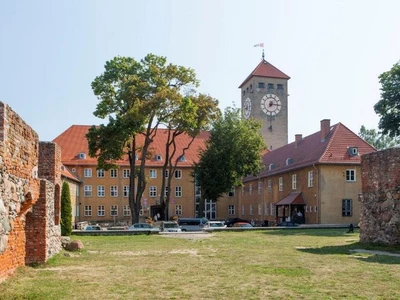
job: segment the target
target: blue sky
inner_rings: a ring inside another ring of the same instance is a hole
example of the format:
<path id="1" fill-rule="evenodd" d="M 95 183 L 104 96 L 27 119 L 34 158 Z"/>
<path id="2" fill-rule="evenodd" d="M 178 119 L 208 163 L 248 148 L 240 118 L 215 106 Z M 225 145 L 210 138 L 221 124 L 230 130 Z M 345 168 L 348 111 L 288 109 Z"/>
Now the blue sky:
<path id="1" fill-rule="evenodd" d="M 62 0 L 58 1 L 12 1 L 0 0 L 0 101 L 8 104 L 37 132 L 43 142 L 52 140 L 73 124 L 98 124 L 106 122 L 92 115 L 98 101 L 91 90 L 91 81 L 103 72 L 105 62 L 116 56 L 130 56 L 139 60 L 149 53 L 166 56 L 169 62 L 194 69 L 201 83 L 199 91 L 219 99 L 221 109 L 233 105 L 240 106 L 240 91 L 238 87 L 261 60 L 261 48 L 253 48 L 255 44 L 264 42 L 266 60 L 290 76 L 289 87 L 289 142 L 294 141 L 294 134 L 301 133 L 305 136 L 319 130 L 320 119 L 331 119 L 332 124 L 341 122 L 358 134 L 361 124 L 369 128 L 377 128 L 379 119 L 372 107 L 380 98 L 378 76 L 400 60 L 400 1 L 316 1 L 306 0 L 268 1 L 224 1 L 220 0 L 184 1 L 161 0 L 141 1 Z"/>

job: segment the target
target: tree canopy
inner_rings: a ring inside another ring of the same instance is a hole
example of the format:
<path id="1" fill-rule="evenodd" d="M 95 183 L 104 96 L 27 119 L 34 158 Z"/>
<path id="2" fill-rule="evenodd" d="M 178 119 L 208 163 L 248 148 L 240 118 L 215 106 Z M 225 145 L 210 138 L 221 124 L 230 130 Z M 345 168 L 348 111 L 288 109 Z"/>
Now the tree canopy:
<path id="1" fill-rule="evenodd" d="M 379 76 L 381 87 L 381 99 L 375 104 L 374 109 L 376 113 L 380 116 L 379 127 L 382 131 L 382 135 L 388 135 L 391 137 L 400 136 L 400 61 L 393 66 L 391 70 L 383 73 Z"/>
<path id="2" fill-rule="evenodd" d="M 364 125 L 362 125 L 360 129 L 359 136 L 362 138 L 371 145 L 375 147 L 377 150 L 381 150 L 393 147 L 400 145 L 400 138 L 398 137 L 391 137 L 387 135 L 383 135 L 382 132 L 378 132 L 377 130 L 373 129 L 366 129 Z"/>
<path id="3" fill-rule="evenodd" d="M 242 118 L 240 109 L 228 107 L 224 112 L 224 115 L 213 123 L 213 127 L 210 132 L 210 136 L 205 148 L 200 154 L 200 161 L 195 165 L 194 174 L 198 184 L 201 186 L 202 200 L 216 200 L 224 194 L 229 192 L 235 187 L 241 185 L 243 176 L 249 175 L 258 174 L 262 168 L 261 153 L 266 146 L 260 133 L 261 123 L 253 119 L 244 119 Z"/>
<path id="4" fill-rule="evenodd" d="M 199 84 L 193 69 L 167 63 L 166 57 L 149 54 L 139 61 L 129 57 L 118 57 L 106 62 L 104 73 L 94 79 L 92 83 L 92 88 L 99 101 L 94 115 L 103 119 L 108 118 L 108 124 L 91 127 L 87 135 L 89 147 L 89 156 L 98 158 L 98 167 L 107 170 L 116 166 L 117 161 L 122 159 L 127 155 L 131 172 L 129 188 L 129 203 L 132 215 L 132 222 L 137 222 L 141 205 L 141 199 L 146 186 L 145 166 L 147 158 L 151 151 L 150 146 L 156 134 L 159 126 L 163 125 L 170 129 L 188 133 L 193 136 L 208 124 L 217 109 L 217 101 L 208 96 L 197 94 L 196 89 Z M 204 109 L 202 99 L 207 101 Z M 137 138 L 141 135 L 140 144 Z M 140 162 L 135 162 L 137 156 Z"/>

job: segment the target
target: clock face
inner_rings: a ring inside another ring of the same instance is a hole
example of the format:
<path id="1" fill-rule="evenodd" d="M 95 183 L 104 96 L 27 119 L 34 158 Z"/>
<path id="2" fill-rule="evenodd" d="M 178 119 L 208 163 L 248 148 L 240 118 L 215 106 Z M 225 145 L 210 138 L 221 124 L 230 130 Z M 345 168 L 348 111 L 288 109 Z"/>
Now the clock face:
<path id="1" fill-rule="evenodd" d="M 281 108 L 281 102 L 277 95 L 271 94 L 266 94 L 261 100 L 261 108 L 263 112 L 271 116 L 275 116 L 276 115 L 280 112 Z"/>
<path id="2" fill-rule="evenodd" d="M 252 99 L 249 98 L 245 99 L 243 106 L 243 113 L 245 118 L 248 119 L 250 117 L 251 111 L 251 100 Z"/>

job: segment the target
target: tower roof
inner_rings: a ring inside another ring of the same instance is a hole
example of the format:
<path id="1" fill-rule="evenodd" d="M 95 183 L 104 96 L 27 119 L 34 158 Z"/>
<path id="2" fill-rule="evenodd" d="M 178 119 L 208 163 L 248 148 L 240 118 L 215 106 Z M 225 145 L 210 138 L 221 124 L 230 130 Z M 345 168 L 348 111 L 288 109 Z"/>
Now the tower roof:
<path id="1" fill-rule="evenodd" d="M 260 77 L 273 78 L 290 79 L 290 77 L 271 64 L 265 60 L 262 60 L 258 65 L 252 72 L 243 82 L 239 87 L 240 88 L 251 78 L 255 76 Z"/>

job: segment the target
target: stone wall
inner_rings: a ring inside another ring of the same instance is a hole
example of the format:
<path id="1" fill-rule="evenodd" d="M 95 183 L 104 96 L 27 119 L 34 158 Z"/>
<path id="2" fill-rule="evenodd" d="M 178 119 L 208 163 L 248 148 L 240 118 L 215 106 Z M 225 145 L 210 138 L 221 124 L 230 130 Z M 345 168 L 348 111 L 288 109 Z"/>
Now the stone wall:
<path id="1" fill-rule="evenodd" d="M 57 170 L 61 170 L 61 166 L 50 166 L 50 164 L 60 164 L 60 153 L 56 150 L 58 146 L 52 143 L 46 143 L 47 147 L 54 149 L 52 159 L 46 159 L 45 155 L 39 159 L 39 138 L 35 131 L 28 125 L 7 105 L 0 101 L 0 282 L 18 267 L 32 262 L 45 262 L 48 258 L 57 253 L 61 246 L 60 239 L 60 229 L 57 225 L 57 216 L 59 212 L 60 185 L 61 179 L 57 180 Z M 53 171 L 48 178 L 41 180 L 37 177 L 41 165 Z"/>
<path id="2" fill-rule="evenodd" d="M 400 245 L 400 148 L 394 148 L 364 155 L 361 157 L 362 193 L 359 198 L 361 203 L 360 228 L 360 242 L 377 243 L 391 245 Z"/>

